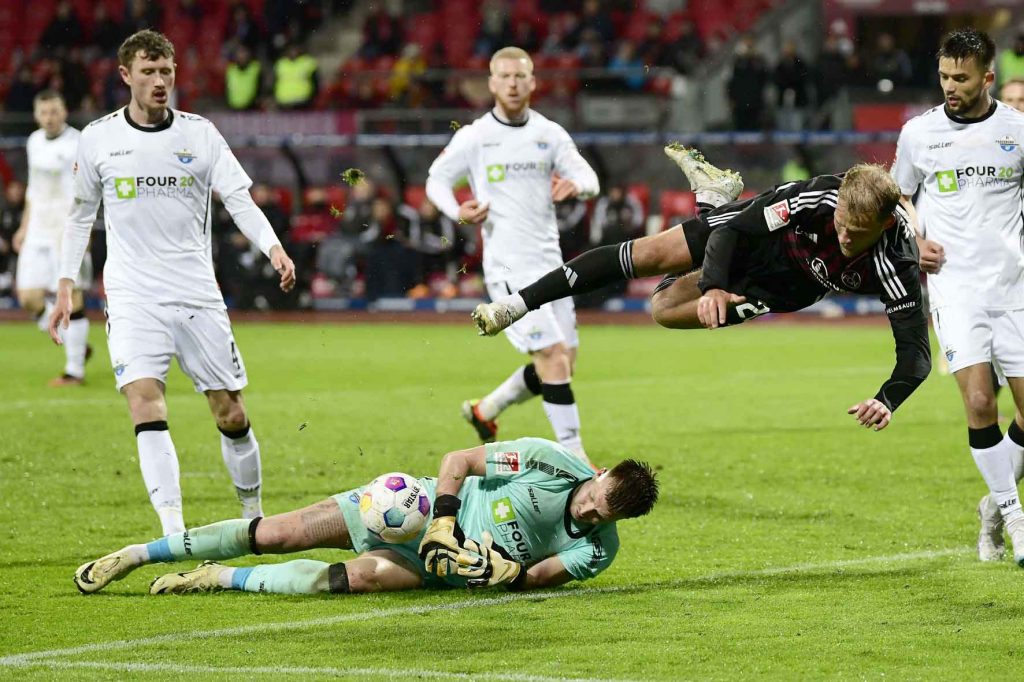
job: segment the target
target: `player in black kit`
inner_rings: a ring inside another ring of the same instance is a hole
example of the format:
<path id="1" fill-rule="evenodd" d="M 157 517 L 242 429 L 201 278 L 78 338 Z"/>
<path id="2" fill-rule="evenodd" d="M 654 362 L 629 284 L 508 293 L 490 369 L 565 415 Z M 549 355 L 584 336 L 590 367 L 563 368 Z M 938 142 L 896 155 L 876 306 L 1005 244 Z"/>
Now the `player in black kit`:
<path id="1" fill-rule="evenodd" d="M 792 312 L 809 306 L 832 291 L 878 295 L 886 308 L 896 345 L 896 367 L 874 397 L 849 408 L 860 424 L 880 430 L 889 423 L 892 413 L 926 377 L 930 369 L 930 351 L 919 277 L 918 251 L 898 187 L 882 166 L 861 164 L 840 175 L 822 175 L 807 181 L 783 184 L 748 200 L 706 203 L 710 197 L 735 197 L 743 186 L 737 176 L 710 166 L 697 151 L 666 150 L 685 172 L 702 208 L 699 215 L 660 234 L 588 251 L 514 294 L 478 307 L 473 316 L 482 334 L 493 335 L 528 311 L 552 300 L 589 291 L 626 279 L 669 273 L 652 298 L 652 315 L 659 324 L 673 328 L 712 328 L 736 324 L 768 312 Z"/>

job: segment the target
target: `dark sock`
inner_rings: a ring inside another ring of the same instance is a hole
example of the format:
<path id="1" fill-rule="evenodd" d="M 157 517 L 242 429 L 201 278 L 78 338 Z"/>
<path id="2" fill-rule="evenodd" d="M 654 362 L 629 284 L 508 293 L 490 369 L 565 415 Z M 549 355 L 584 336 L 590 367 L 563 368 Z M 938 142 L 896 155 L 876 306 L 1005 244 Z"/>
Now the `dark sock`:
<path id="1" fill-rule="evenodd" d="M 1007 431 L 1008 438 L 1017 445 L 1024 448 L 1024 432 L 1014 419 L 1011 423 Z"/>
<path id="2" fill-rule="evenodd" d="M 586 252 L 568 262 L 560 268 L 553 270 L 519 292 L 528 309 L 535 310 L 547 303 L 571 296 L 598 290 L 610 284 L 635 277 L 632 255 L 633 240 L 618 244 L 599 247 Z"/>
<path id="3" fill-rule="evenodd" d="M 532 394 L 537 395 L 541 394 L 542 390 L 542 384 L 534 364 L 530 363 L 524 367 L 523 377 L 526 387 Z"/>

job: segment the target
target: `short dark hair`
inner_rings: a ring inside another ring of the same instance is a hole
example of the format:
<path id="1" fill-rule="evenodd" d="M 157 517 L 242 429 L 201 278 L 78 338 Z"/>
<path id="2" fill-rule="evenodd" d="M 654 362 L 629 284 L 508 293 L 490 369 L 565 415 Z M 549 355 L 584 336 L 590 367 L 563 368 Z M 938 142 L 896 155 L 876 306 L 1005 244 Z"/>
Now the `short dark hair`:
<path id="1" fill-rule="evenodd" d="M 175 53 L 174 47 L 170 40 L 163 34 L 150 29 L 144 29 L 129 36 L 121 45 L 118 50 L 118 58 L 120 65 L 130 68 L 131 64 L 140 51 L 147 60 L 154 60 L 165 57 L 173 61 Z"/>
<path id="2" fill-rule="evenodd" d="M 607 494 L 606 499 L 610 511 L 617 516 L 624 518 L 632 518 L 645 515 L 650 512 L 658 498 L 659 484 L 656 476 L 649 464 L 632 459 L 627 459 L 615 466 L 608 474 L 615 482 Z"/>
<path id="3" fill-rule="evenodd" d="M 972 58 L 984 69 L 988 69 L 992 67 L 995 56 L 996 48 L 994 42 L 986 33 L 973 28 L 965 28 L 952 31 L 944 36 L 936 56 L 938 59 L 949 58 L 959 62 Z"/>
<path id="4" fill-rule="evenodd" d="M 44 89 L 35 95 L 33 99 L 34 105 L 45 101 L 54 100 L 58 100 L 62 103 L 65 103 L 62 93 L 54 89 Z"/>

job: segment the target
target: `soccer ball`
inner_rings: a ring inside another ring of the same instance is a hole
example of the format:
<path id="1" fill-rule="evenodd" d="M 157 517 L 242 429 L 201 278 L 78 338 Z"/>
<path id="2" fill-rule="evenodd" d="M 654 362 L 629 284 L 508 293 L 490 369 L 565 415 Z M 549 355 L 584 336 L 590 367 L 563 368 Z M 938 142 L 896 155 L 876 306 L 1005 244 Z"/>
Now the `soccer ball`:
<path id="1" fill-rule="evenodd" d="M 394 472 L 380 476 L 369 484 L 362 495 L 359 505 L 361 519 L 364 525 L 372 534 L 389 543 L 405 543 L 415 538 L 423 528 L 430 513 L 430 500 L 417 479 L 404 473 Z"/>

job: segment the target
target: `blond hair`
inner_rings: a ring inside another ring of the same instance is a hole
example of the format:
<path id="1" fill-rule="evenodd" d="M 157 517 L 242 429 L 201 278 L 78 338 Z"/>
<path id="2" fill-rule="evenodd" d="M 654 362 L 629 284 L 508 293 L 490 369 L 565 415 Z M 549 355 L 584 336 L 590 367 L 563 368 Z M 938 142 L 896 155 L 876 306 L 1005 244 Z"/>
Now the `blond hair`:
<path id="1" fill-rule="evenodd" d="M 854 166 L 845 173 L 838 192 L 838 200 L 843 203 L 850 217 L 857 222 L 883 222 L 892 215 L 901 197 L 901 190 L 888 171 L 882 165 L 862 163 Z"/>
<path id="2" fill-rule="evenodd" d="M 503 59 L 524 60 L 528 69 L 532 74 L 533 68 L 533 63 L 529 54 L 521 48 L 513 46 L 509 46 L 500 49 L 492 55 L 489 65 L 490 72 L 493 74 L 495 70 L 496 61 Z"/>

